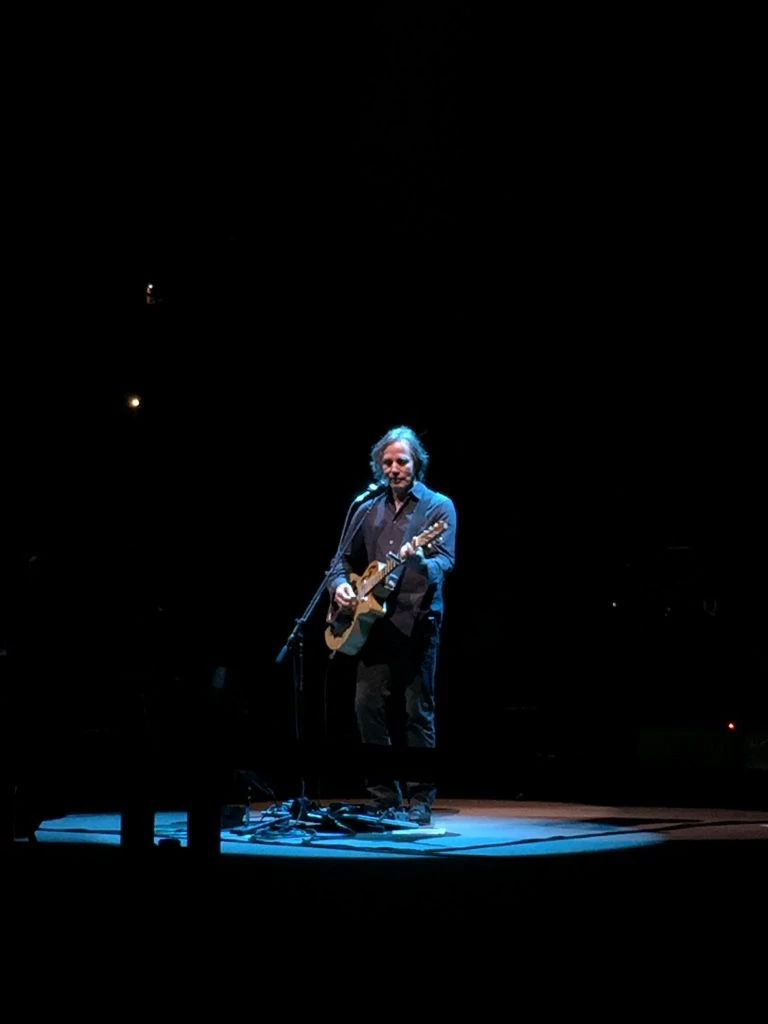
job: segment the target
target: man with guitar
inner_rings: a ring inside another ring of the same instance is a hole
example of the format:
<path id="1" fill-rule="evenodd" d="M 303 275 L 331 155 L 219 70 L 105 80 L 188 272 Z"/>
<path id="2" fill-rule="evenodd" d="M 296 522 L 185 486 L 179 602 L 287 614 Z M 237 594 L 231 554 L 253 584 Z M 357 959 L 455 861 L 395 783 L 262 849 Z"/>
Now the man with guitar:
<path id="1" fill-rule="evenodd" d="M 330 649 L 355 657 L 355 713 L 369 771 L 366 781 L 376 811 L 407 817 L 417 825 L 430 825 L 436 786 L 429 751 L 436 746 L 435 715 L 435 678 L 443 614 L 444 577 L 455 567 L 456 511 L 452 499 L 427 487 L 424 482 L 429 456 L 417 434 L 409 426 L 394 426 L 370 448 L 370 465 L 376 484 L 357 509 L 327 579 L 330 600 L 325 639 Z M 396 778 L 396 765 L 403 770 Z"/>

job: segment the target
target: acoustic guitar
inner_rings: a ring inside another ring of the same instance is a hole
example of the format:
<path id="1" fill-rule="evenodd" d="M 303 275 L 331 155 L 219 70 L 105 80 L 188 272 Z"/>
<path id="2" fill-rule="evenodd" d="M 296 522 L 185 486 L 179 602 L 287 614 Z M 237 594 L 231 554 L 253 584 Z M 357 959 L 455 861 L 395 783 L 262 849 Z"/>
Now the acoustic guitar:
<path id="1" fill-rule="evenodd" d="M 333 601 L 327 614 L 325 636 L 326 645 L 333 651 L 353 655 L 361 650 L 375 621 L 386 614 L 386 598 L 391 588 L 386 581 L 406 563 L 393 553 L 385 563 L 372 561 L 361 575 L 350 574 L 350 582 L 356 594 L 355 602 L 348 608 L 342 608 Z M 447 527 L 447 523 L 439 521 L 412 539 L 413 548 L 428 547 Z"/>

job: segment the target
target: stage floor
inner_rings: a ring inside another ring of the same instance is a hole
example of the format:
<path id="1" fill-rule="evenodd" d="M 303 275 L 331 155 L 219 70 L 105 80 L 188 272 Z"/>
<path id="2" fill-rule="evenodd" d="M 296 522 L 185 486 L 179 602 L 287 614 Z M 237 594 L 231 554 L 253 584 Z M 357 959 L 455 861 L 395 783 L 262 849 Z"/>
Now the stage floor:
<path id="1" fill-rule="evenodd" d="M 185 964 L 186 997 L 221 978 L 220 998 L 229 998 L 232 981 L 285 970 L 324 976 L 337 1005 L 340 991 L 358 1008 L 366 979 L 418 960 L 419 972 L 448 971 L 443 982 L 497 993 L 509 984 L 527 985 L 544 970 L 556 996 L 562 971 L 594 970 L 590 984 L 609 985 L 619 969 L 639 978 L 651 972 L 654 986 L 672 970 L 679 981 L 686 971 L 724 971 L 727 960 L 748 974 L 761 946 L 754 934 L 766 913 L 768 811 L 723 808 L 622 806 L 554 802 L 438 799 L 431 828 L 372 829 L 368 822 L 345 832 L 336 819 L 356 804 L 340 799 L 297 808 L 287 803 L 252 803 L 249 823 L 219 832 L 217 846 L 190 841 L 188 814 L 183 809 L 156 811 L 147 844 L 125 844 L 122 816 L 115 812 L 69 814 L 41 822 L 32 840 L 15 839 L 6 883 L 16 909 L 14 962 L 35 963 L 44 950 L 57 961 L 100 962 L 107 974 L 144 985 L 149 974 L 161 978 L 168 959 Z M 317 1003 L 317 994 L 297 976 L 291 997 L 309 1009 Z"/>
<path id="2" fill-rule="evenodd" d="M 431 827 L 416 827 L 405 822 L 371 817 L 357 801 L 341 799 L 252 803 L 244 823 L 219 829 L 219 854 L 228 858 L 241 857 L 319 859 L 373 859 L 386 858 L 466 861 L 502 858 L 543 857 L 636 850 L 679 842 L 768 840 L 768 811 L 707 808 L 625 807 L 546 802 L 452 799 L 440 800 L 435 807 Z M 124 847 L 123 817 L 117 812 L 74 814 L 41 822 L 34 834 L 34 842 L 47 845 Z M 195 851 L 195 839 L 190 840 L 187 811 L 180 810 L 154 812 L 152 844 L 158 850 L 175 848 Z"/>
<path id="3" fill-rule="evenodd" d="M 145 812 L 145 835 L 138 834 L 135 822 L 117 812 L 79 813 L 40 822 L 31 839 L 16 839 L 12 847 L 19 870 L 65 872 L 82 885 L 111 873 L 134 877 L 138 864 L 147 883 L 162 878 L 169 898 L 175 880 L 194 870 L 199 878 L 215 878 L 218 885 L 234 884 L 259 893 L 264 902 L 288 903 L 297 891 L 304 906 L 350 887 L 353 879 L 373 885 L 396 877 L 398 885 L 424 884 L 432 896 L 431 914 L 451 917 L 482 912 L 486 894 L 495 906 L 527 904 L 532 900 L 578 902 L 585 892 L 598 901 L 611 889 L 611 881 L 632 875 L 635 880 L 622 898 L 630 899 L 643 889 L 643 879 L 653 878 L 653 894 L 673 888 L 679 900 L 699 872 L 730 871 L 730 885 L 748 885 L 753 865 L 759 863 L 762 878 L 768 863 L 768 811 L 725 808 L 630 806 L 503 800 L 443 799 L 435 805 L 431 828 L 417 828 L 404 823 L 379 822 L 360 813 L 362 805 L 343 800 L 251 803 L 248 821 L 238 826 L 204 831 L 184 809 Z M 371 907 L 345 899 L 345 911 L 364 918 Z"/>

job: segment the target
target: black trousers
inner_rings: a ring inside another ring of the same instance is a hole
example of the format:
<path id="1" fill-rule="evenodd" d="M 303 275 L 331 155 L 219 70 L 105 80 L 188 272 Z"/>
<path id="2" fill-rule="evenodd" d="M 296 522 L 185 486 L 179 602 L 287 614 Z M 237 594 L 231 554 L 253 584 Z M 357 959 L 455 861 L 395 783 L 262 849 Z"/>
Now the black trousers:
<path id="1" fill-rule="evenodd" d="M 412 635 L 407 636 L 394 626 L 389 619 L 380 619 L 375 622 L 360 654 L 356 671 L 355 712 L 360 736 L 365 749 L 363 757 L 368 787 L 383 799 L 390 790 L 399 798 L 403 779 L 409 799 L 431 803 L 435 796 L 434 751 L 436 744 L 435 709 L 435 681 L 440 638 L 439 624 L 434 618 L 428 617 L 417 624 Z"/>

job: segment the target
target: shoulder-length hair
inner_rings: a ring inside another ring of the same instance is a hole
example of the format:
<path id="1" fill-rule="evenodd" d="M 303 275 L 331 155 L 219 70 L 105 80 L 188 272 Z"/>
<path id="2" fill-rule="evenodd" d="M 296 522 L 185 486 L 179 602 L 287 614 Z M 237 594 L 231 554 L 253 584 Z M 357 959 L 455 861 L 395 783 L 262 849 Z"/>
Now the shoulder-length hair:
<path id="1" fill-rule="evenodd" d="M 419 437 L 412 428 L 402 425 L 392 428 L 388 431 L 372 446 L 370 453 L 370 466 L 373 477 L 378 482 L 382 483 L 387 480 L 382 471 L 381 460 L 385 449 L 392 443 L 399 442 L 407 444 L 414 462 L 416 480 L 424 481 L 429 460 L 429 456 Z"/>

